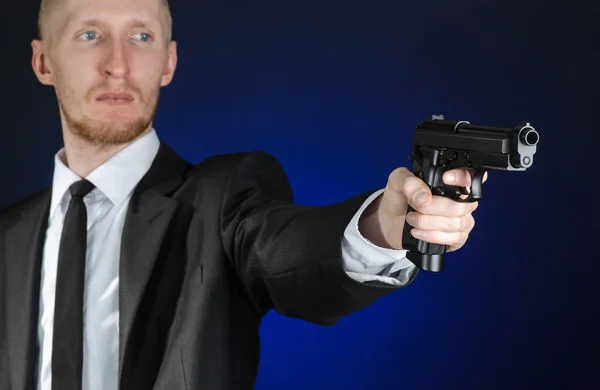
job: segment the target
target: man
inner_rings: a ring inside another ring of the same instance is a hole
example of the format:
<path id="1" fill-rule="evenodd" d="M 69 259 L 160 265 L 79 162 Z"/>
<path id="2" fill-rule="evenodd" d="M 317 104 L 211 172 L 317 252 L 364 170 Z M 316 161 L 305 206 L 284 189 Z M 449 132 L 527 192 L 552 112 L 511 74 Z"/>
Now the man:
<path id="1" fill-rule="evenodd" d="M 412 282 L 418 272 L 402 251 L 402 234 L 405 218 L 413 226 L 412 235 L 427 241 L 449 245 L 450 252 L 462 247 L 474 225 L 472 213 L 478 204 L 464 204 L 433 196 L 426 185 L 403 167 L 392 172 L 385 188 L 324 207 L 294 206 L 292 192 L 282 167 L 267 153 L 242 153 L 212 157 L 195 166 L 186 162 L 159 140 L 152 123 L 160 88 L 172 82 L 177 62 L 176 42 L 171 41 L 171 17 L 165 0 L 43 0 L 39 15 L 40 40 L 33 40 L 32 66 L 39 81 L 56 89 L 65 147 L 56 154 L 52 186 L 0 212 L 0 284 L 0 389 L 22 390 L 211 389 L 251 389 L 255 383 L 259 353 L 259 328 L 262 317 L 270 310 L 320 324 L 333 325 L 337 320 Z M 449 184 L 469 186 L 469 172 L 458 170 L 446 173 L 444 180 Z M 416 209 L 415 215 L 406 215 L 408 203 Z"/>

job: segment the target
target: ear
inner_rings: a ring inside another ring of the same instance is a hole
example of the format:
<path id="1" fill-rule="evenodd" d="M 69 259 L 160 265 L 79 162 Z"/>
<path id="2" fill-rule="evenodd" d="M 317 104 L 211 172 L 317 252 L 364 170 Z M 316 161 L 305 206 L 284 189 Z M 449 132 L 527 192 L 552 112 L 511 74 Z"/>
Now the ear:
<path id="1" fill-rule="evenodd" d="M 174 76 L 175 71 L 177 64 L 177 45 L 175 41 L 170 41 L 168 49 L 168 58 L 167 63 L 162 75 L 161 82 L 161 88 L 170 84 Z"/>
<path id="2" fill-rule="evenodd" d="M 32 67 L 36 76 L 40 82 L 44 85 L 53 85 L 53 79 L 51 70 L 48 66 L 48 62 L 46 54 L 44 50 L 44 43 L 40 40 L 33 40 L 31 44 L 33 53 L 32 54 Z"/>

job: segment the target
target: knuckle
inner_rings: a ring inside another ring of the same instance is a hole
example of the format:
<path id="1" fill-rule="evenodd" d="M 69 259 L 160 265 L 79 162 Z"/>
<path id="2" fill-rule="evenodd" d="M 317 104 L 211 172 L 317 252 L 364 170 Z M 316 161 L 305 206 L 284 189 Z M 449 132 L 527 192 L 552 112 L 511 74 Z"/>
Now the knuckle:
<path id="1" fill-rule="evenodd" d="M 448 229 L 452 231 L 457 231 L 461 230 L 462 226 L 462 220 L 459 218 L 452 218 L 451 220 L 450 218 L 448 225 Z"/>
<path id="2" fill-rule="evenodd" d="M 475 218 L 474 220 L 473 216 L 469 216 L 470 218 L 469 217 L 469 222 L 467 231 L 471 231 L 474 228 L 475 224 Z"/>
<path id="3" fill-rule="evenodd" d="M 459 231 L 463 232 L 467 232 L 471 230 L 473 225 L 473 217 L 470 215 L 464 216 L 466 217 L 461 218 L 461 225 Z"/>
<path id="4" fill-rule="evenodd" d="M 462 244 L 463 240 L 463 233 L 457 233 L 452 243 L 452 245 L 460 246 Z"/>
<path id="5" fill-rule="evenodd" d="M 388 179 L 387 188 L 394 192 L 395 193 L 402 193 L 402 184 L 398 178 L 397 178 L 393 173 L 389 175 Z"/>
<path id="6" fill-rule="evenodd" d="M 388 177 L 388 181 L 399 181 L 409 173 L 408 169 L 403 167 L 401 168 L 397 168 L 392 171 Z"/>
<path id="7" fill-rule="evenodd" d="M 410 176 L 411 172 L 405 167 L 400 167 L 402 168 L 397 168 L 390 173 L 388 177 L 388 187 L 395 192 L 400 193 L 405 193 L 406 181 Z"/>
<path id="8" fill-rule="evenodd" d="M 394 170 L 395 173 L 396 171 L 396 174 L 400 174 L 405 175 L 411 174 L 411 172 L 408 168 L 404 167 L 399 167 Z"/>
<path id="9" fill-rule="evenodd" d="M 453 215 L 457 217 L 461 217 L 465 215 L 467 210 L 466 208 L 469 207 L 464 203 L 457 203 L 454 205 L 453 214 Z"/>
<path id="10" fill-rule="evenodd" d="M 404 185 L 407 190 L 416 191 L 423 189 L 427 185 L 421 179 L 413 175 L 411 176 L 407 176 L 404 181 Z"/>

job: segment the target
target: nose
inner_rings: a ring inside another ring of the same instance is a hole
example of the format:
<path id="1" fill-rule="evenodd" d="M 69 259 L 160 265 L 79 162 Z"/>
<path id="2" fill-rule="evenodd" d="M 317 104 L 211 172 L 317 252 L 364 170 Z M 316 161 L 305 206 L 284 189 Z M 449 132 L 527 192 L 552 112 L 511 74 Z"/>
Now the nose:
<path id="1" fill-rule="evenodd" d="M 128 63 L 125 45 L 122 43 L 117 41 L 113 41 L 108 49 L 108 52 L 104 66 L 104 70 L 105 74 L 114 78 L 121 78 L 127 75 L 129 71 L 129 65 Z"/>

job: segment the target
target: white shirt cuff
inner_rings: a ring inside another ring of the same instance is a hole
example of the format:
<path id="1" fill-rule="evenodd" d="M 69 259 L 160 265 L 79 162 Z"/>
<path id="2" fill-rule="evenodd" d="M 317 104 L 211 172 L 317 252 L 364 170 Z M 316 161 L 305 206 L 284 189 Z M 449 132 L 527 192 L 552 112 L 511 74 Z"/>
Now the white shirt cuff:
<path id="1" fill-rule="evenodd" d="M 394 285 L 400 286 L 405 284 L 410 280 L 417 267 L 406 258 L 407 250 L 399 250 L 384 248 L 377 246 L 361 235 L 358 229 L 358 224 L 360 217 L 368 205 L 380 195 L 385 190 L 381 189 L 372 194 L 363 204 L 353 218 L 345 230 L 342 242 L 342 255 L 344 264 L 344 268 L 348 275 L 359 282 L 374 281 L 379 281 Z M 396 273 L 398 275 L 389 276 Z"/>

